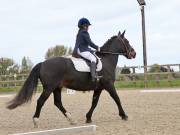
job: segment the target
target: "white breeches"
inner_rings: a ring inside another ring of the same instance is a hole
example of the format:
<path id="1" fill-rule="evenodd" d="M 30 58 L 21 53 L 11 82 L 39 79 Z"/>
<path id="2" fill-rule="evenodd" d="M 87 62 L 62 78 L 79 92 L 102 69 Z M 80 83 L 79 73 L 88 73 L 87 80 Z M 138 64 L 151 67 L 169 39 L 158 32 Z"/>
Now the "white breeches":
<path id="1" fill-rule="evenodd" d="M 79 48 L 78 50 L 78 54 L 84 58 L 89 60 L 89 61 L 97 63 L 96 62 L 96 58 L 93 54 L 88 51 L 82 52 L 79 51 Z"/>

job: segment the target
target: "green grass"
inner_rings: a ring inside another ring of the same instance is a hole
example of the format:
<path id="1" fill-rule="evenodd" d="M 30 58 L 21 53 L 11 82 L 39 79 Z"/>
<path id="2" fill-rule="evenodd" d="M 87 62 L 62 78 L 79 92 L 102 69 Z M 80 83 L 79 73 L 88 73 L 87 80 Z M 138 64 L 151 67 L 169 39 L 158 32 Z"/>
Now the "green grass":
<path id="1" fill-rule="evenodd" d="M 173 80 L 169 82 L 166 80 L 162 80 L 158 83 L 155 81 L 148 81 L 148 88 L 171 88 L 180 87 L 180 79 L 176 79 L 178 80 Z M 135 83 L 131 82 L 124 82 L 119 81 L 115 82 L 115 87 L 118 88 L 144 88 L 144 81 L 139 81 Z"/>
<path id="2" fill-rule="evenodd" d="M 169 82 L 165 80 L 162 80 L 158 83 L 160 84 L 158 86 L 156 81 L 148 81 L 148 88 L 173 88 L 180 87 L 180 79 L 175 79 L 177 80 L 171 80 L 173 81 Z M 115 83 L 115 87 L 118 89 L 122 88 L 125 89 L 132 89 L 130 88 L 143 89 L 144 87 L 144 81 L 139 81 L 135 83 L 131 82 L 116 81 Z M 11 92 L 15 92 L 19 91 L 21 87 L 19 86 L 15 87 L 8 87 L 0 88 L 0 92 L 4 92 L 6 93 Z M 38 86 L 37 91 L 42 91 L 42 86 Z"/>
<path id="3" fill-rule="evenodd" d="M 0 88 L 0 92 L 15 92 L 19 90 L 21 88 L 19 87 L 11 87 L 7 88 L 9 87 L 3 87 L 5 88 Z"/>
<path id="4" fill-rule="evenodd" d="M 19 86 L 15 87 L 8 87 L 0 88 L 0 92 L 8 93 L 9 92 L 16 92 L 20 90 L 22 88 Z M 42 86 L 38 86 L 37 89 L 37 91 L 42 91 Z"/>

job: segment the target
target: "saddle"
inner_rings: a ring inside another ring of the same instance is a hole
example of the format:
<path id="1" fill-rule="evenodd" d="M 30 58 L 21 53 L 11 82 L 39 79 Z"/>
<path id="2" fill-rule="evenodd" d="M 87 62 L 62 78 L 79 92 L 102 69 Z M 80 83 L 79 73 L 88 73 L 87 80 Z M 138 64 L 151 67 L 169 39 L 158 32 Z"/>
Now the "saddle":
<path id="1" fill-rule="evenodd" d="M 77 54 L 78 55 L 74 55 L 74 53 L 72 56 L 68 56 L 66 57 L 72 60 L 70 61 L 72 61 L 74 66 L 77 71 L 82 72 L 90 72 L 90 64 L 91 62 L 90 61 L 83 58 Z M 95 55 L 97 59 L 97 63 L 96 64 L 97 66 L 96 71 L 98 72 L 102 70 L 102 63 L 99 57 Z"/>

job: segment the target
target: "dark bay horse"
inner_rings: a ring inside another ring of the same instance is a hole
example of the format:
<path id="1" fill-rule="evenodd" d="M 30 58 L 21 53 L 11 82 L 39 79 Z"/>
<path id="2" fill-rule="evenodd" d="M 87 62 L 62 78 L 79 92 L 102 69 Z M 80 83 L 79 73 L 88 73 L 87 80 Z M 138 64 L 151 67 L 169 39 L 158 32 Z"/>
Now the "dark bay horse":
<path id="1" fill-rule="evenodd" d="M 7 108 L 13 109 L 31 100 L 33 94 L 36 90 L 38 83 L 39 78 L 43 87 L 43 91 L 39 98 L 37 102 L 36 110 L 34 116 L 33 115 L 34 124 L 37 125 L 37 121 L 40 116 L 41 109 L 45 102 L 52 92 L 54 96 L 54 103 L 57 107 L 72 124 L 73 122 L 71 115 L 66 110 L 63 106 L 61 99 L 61 91 L 62 87 L 68 88 L 81 91 L 94 90 L 92 101 L 92 105 L 90 109 L 86 115 L 86 122 L 88 123 L 92 122 L 91 118 L 94 110 L 98 102 L 101 92 L 105 89 L 110 95 L 114 100 L 117 105 L 119 111 L 119 115 L 123 120 L 127 120 L 128 118 L 122 107 L 119 97 L 114 86 L 115 78 L 115 71 L 118 60 L 118 55 L 122 55 L 129 59 L 135 58 L 136 54 L 135 50 L 133 49 L 128 40 L 124 37 L 125 31 L 122 34 L 120 33 L 116 36 L 111 37 L 101 48 L 101 52 L 97 52 L 97 54 L 102 60 L 103 67 L 100 73 L 103 77 L 96 83 L 92 83 L 90 73 L 86 72 L 80 72 L 76 71 L 72 62 L 69 58 L 61 57 L 57 57 L 51 58 L 43 62 L 36 65 L 32 70 L 24 84 L 19 92 L 13 100 L 9 102 Z"/>

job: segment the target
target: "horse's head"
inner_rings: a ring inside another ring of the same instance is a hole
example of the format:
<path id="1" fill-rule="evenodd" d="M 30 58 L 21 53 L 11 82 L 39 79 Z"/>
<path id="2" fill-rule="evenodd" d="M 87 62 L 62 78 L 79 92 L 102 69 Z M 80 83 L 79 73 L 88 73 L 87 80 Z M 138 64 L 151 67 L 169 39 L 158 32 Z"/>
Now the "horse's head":
<path id="1" fill-rule="evenodd" d="M 121 35 L 121 32 L 119 32 L 117 36 L 114 36 L 105 43 L 101 48 L 101 53 L 116 54 L 120 54 L 125 56 L 126 58 L 131 59 L 136 57 L 136 53 L 134 49 L 132 47 L 129 42 L 125 37 L 124 34 L 125 36 L 125 30 Z"/>
<path id="2" fill-rule="evenodd" d="M 117 39 L 119 43 L 118 44 L 119 48 L 118 48 L 120 53 L 122 53 L 126 58 L 131 59 L 136 57 L 136 53 L 134 49 L 130 44 L 128 40 L 126 39 L 124 35 L 125 35 L 125 30 L 121 35 L 121 32 L 118 33 Z"/>

